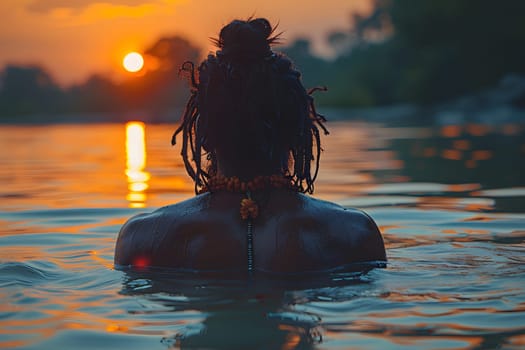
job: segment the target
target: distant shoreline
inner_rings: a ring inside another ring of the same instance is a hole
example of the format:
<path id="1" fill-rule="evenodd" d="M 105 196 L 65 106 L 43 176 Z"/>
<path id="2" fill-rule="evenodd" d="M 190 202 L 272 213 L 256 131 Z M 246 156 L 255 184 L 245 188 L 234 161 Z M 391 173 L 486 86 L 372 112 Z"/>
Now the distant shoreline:
<path id="1" fill-rule="evenodd" d="M 459 107 L 455 104 L 445 104 L 432 107 L 420 107 L 415 105 L 404 104 L 398 105 L 358 108 L 334 107 L 320 107 L 317 111 L 327 118 L 328 122 L 347 121 L 357 121 L 392 124 L 396 124 L 400 126 L 421 125 L 439 125 L 473 123 L 482 124 L 495 124 L 514 123 L 525 124 L 525 109 L 505 104 L 494 106 L 488 106 L 475 110 Z M 148 124 L 178 124 L 183 109 L 178 109 L 170 112 L 153 114 L 136 112 L 132 113 L 83 113 L 51 115 L 47 114 L 35 114 L 0 118 L 0 125 L 33 125 L 66 124 L 121 124 L 130 121 L 141 121 Z"/>

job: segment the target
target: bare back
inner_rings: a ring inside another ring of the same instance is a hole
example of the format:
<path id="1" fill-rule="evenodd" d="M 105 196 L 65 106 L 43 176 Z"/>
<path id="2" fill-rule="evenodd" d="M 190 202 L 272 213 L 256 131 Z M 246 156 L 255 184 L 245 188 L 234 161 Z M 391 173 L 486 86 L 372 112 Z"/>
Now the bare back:
<path id="1" fill-rule="evenodd" d="M 269 190 L 259 202 L 261 209 L 260 215 L 253 222 L 254 269 L 260 271 L 292 273 L 299 272 L 318 271 L 335 268 L 354 262 L 385 261 L 386 257 L 383 241 L 377 226 L 369 216 L 358 210 L 344 208 L 335 204 L 290 191 Z M 115 264 L 120 266 L 143 265 L 208 271 L 231 270 L 247 270 L 247 223 L 239 216 L 239 205 L 242 195 L 233 193 L 221 192 L 203 194 L 183 202 L 161 208 L 151 213 L 138 215 L 130 219 L 122 228 L 118 236 L 115 253 Z"/>

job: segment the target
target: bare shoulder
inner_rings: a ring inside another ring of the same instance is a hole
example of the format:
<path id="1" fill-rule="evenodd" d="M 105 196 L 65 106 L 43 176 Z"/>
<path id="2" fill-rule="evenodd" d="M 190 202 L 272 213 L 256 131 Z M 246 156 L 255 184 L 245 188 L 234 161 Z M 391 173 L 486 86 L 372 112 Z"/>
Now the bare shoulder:
<path id="1" fill-rule="evenodd" d="M 377 225 L 370 215 L 359 209 L 343 207 L 335 203 L 309 197 L 305 206 L 305 213 L 318 220 L 318 224 L 322 229 L 321 235 L 331 242 L 330 246 L 335 246 L 334 250 L 339 250 L 347 262 L 370 261 L 386 261 L 386 254 L 383 239 L 380 231 Z"/>
<path id="2" fill-rule="evenodd" d="M 134 216 L 127 220 L 120 230 L 116 241 L 114 261 L 117 266 L 138 265 L 149 265 L 154 261 L 151 261 L 162 242 L 165 242 L 166 238 L 174 232 L 177 232 L 176 226 L 183 224 L 199 204 L 197 199 L 193 198 L 192 199 L 168 206 L 160 208 L 150 213 L 142 213 Z"/>
<path id="3" fill-rule="evenodd" d="M 161 218 L 163 214 L 161 209 L 150 213 L 144 213 L 133 216 L 123 225 L 119 231 L 115 247 L 114 263 L 118 266 L 141 265 L 145 266 L 150 264 L 149 257 L 151 256 L 152 242 L 151 234 L 158 225 L 159 218 Z"/>

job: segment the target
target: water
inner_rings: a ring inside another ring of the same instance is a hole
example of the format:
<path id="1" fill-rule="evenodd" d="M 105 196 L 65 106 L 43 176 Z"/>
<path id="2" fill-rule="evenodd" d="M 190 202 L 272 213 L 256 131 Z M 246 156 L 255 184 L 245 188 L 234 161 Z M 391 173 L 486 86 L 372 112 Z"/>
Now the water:
<path id="1" fill-rule="evenodd" d="M 111 124 L 27 126 L 1 126 L 0 211 L 0 347 L 27 349 L 157 349 L 180 348 L 213 349 L 518 349 L 525 347 L 525 244 L 525 141 L 523 125 L 453 125 L 432 128 L 416 127 L 397 128 L 373 123 L 341 122 L 329 124 L 332 136 L 325 138 L 322 166 L 315 196 L 366 210 L 375 218 L 384 234 L 389 260 L 388 268 L 361 272 L 337 273 L 303 281 L 260 280 L 253 283 L 224 279 L 214 279 L 171 273 L 128 273 L 112 269 L 113 249 L 117 231 L 128 216 L 191 197 L 193 188 L 178 157 L 179 149 L 168 146 L 174 126 L 146 124 L 144 144 L 140 125 L 126 129 L 125 125 Z"/>

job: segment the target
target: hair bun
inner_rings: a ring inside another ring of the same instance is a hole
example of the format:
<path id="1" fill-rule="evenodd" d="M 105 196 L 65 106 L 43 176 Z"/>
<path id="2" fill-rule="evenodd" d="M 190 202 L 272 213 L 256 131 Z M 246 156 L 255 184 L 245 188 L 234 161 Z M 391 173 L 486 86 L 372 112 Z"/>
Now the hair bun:
<path id="1" fill-rule="evenodd" d="M 272 54 L 270 46 L 278 38 L 274 37 L 270 37 L 274 30 L 269 21 L 263 18 L 251 19 L 246 21 L 240 20 L 234 20 L 223 28 L 220 33 L 219 39 L 214 41 L 220 49 L 217 54 L 231 60 L 244 60 L 262 58 L 266 57 Z"/>
<path id="2" fill-rule="evenodd" d="M 248 22 L 252 27 L 253 29 L 257 31 L 263 35 L 265 39 L 269 38 L 273 31 L 273 30 L 270 23 L 267 19 L 263 18 L 258 18 Z"/>

